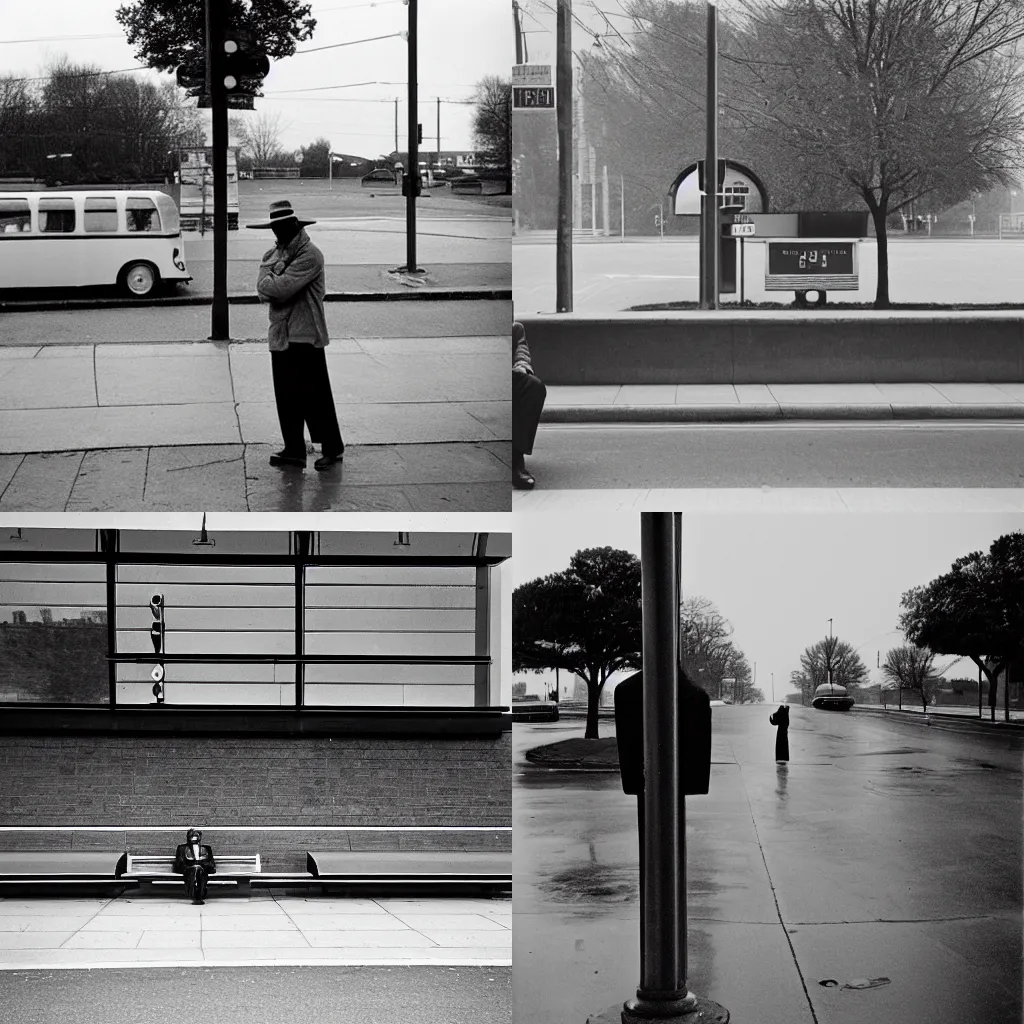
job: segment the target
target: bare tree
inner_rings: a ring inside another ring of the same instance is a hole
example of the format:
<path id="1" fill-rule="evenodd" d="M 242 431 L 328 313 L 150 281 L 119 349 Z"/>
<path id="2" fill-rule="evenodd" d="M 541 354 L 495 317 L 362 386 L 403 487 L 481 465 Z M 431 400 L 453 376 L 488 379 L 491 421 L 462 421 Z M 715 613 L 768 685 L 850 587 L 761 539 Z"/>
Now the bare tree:
<path id="1" fill-rule="evenodd" d="M 747 19 L 740 50 L 731 61 L 735 77 L 747 87 L 730 89 L 734 107 L 742 113 L 749 128 L 859 197 L 870 210 L 877 238 L 878 276 L 875 304 L 880 309 L 889 306 L 887 220 L 890 214 L 925 196 L 941 196 L 949 205 L 1010 179 L 1011 169 L 1019 164 L 1024 133 L 1024 68 L 1019 47 L 1024 35 L 1024 5 L 1018 0 L 739 0 Z"/>
<path id="2" fill-rule="evenodd" d="M 282 123 L 281 115 L 276 112 L 264 111 L 245 119 L 239 118 L 236 123 L 240 146 L 249 152 L 256 167 L 270 166 L 275 154 L 281 152 L 280 137 L 289 125 Z"/>
<path id="3" fill-rule="evenodd" d="M 801 670 L 800 674 L 801 692 L 806 695 L 809 688 L 811 698 L 818 685 L 829 683 L 849 688 L 862 686 L 868 675 L 867 668 L 854 648 L 848 643 L 832 635 L 805 649 L 800 658 Z M 796 681 L 796 677 L 791 675 L 791 680 Z"/>
<path id="4" fill-rule="evenodd" d="M 935 691 L 940 677 L 934 670 L 934 654 L 925 648 L 909 644 L 905 644 L 890 649 L 882 666 L 883 675 L 899 687 L 917 691 L 925 711 Z"/>

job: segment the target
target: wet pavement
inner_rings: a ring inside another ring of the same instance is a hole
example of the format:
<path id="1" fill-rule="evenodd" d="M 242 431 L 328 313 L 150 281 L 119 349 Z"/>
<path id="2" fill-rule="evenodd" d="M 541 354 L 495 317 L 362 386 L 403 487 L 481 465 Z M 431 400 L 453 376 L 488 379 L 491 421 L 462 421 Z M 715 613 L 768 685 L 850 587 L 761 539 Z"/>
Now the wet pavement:
<path id="1" fill-rule="evenodd" d="M 711 793 L 686 801 L 690 989 L 729 1008 L 734 1024 L 908 1024 L 947 1020 L 1010 1024 L 1021 1016 L 1021 737 L 927 730 L 899 720 L 791 708 L 790 764 L 776 766 L 768 705 L 714 708 Z M 639 979 L 636 802 L 622 794 L 617 772 L 546 771 L 525 762 L 528 748 L 583 733 L 582 721 L 514 726 L 514 1003 L 516 1024 L 576 1023 L 632 996 Z"/>

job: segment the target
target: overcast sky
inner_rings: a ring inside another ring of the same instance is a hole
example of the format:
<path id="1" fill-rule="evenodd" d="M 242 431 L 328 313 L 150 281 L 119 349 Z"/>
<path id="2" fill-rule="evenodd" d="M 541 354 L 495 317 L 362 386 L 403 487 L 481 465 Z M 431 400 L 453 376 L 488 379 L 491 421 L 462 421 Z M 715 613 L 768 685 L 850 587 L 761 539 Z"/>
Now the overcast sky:
<path id="1" fill-rule="evenodd" d="M 321 136 L 330 139 L 333 150 L 372 158 L 394 149 L 394 99 L 399 96 L 399 148 L 405 148 L 407 44 L 400 38 L 389 39 L 294 56 L 273 63 L 255 113 L 274 110 L 289 126 L 280 139 L 285 149 L 295 149 Z M 489 74 L 508 77 L 515 52 L 510 8 L 505 0 L 419 0 L 419 71 L 420 113 L 426 149 L 436 146 L 437 98 L 444 100 L 440 110 L 441 150 L 473 150 L 470 100 L 480 79 Z M 3 37 L 0 41 L 0 73 L 38 76 L 51 60 L 65 54 L 76 63 L 93 63 L 107 71 L 139 65 L 114 14 L 121 0 L 43 0 L 37 3 L 19 3 L 3 2 Z M 312 0 L 311 6 L 317 25 L 313 38 L 300 44 L 300 50 L 404 32 L 409 10 L 401 0 Z M 168 81 L 170 76 L 146 71 L 156 81 Z M 349 88 L 326 90 L 322 87 L 368 83 Z"/>
<path id="2" fill-rule="evenodd" d="M 1015 514 L 796 514 L 757 514 L 683 515 L 683 595 L 708 597 L 735 627 L 734 641 L 757 668 L 757 685 L 771 701 L 771 676 L 774 672 L 776 700 L 785 697 L 790 672 L 798 667 L 800 652 L 828 634 L 831 616 L 835 635 L 857 647 L 875 682 L 880 679 L 875 656 L 904 641 L 897 627 L 901 594 L 946 572 L 956 558 L 976 550 L 986 550 L 999 535 L 1024 529 L 1024 515 Z M 515 586 L 542 575 L 565 569 L 572 554 L 582 548 L 610 545 L 640 554 L 640 515 L 619 513 L 602 516 L 589 512 L 585 516 L 572 514 L 518 515 L 516 521 L 516 558 L 512 568 Z M 947 674 L 976 678 L 977 668 L 966 659 Z M 940 667 L 953 659 L 939 658 Z"/>

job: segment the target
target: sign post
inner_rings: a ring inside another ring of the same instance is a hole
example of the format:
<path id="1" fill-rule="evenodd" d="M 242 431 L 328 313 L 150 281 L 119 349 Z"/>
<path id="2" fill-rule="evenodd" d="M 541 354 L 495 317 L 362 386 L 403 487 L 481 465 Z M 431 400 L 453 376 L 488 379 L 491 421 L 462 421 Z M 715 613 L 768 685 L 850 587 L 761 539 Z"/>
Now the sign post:
<path id="1" fill-rule="evenodd" d="M 558 0 L 556 40 L 556 107 L 558 146 L 558 205 L 556 247 L 556 312 L 573 312 L 572 232 L 573 228 L 573 189 L 572 174 L 573 152 L 572 75 L 571 23 L 572 13 L 570 0 Z"/>

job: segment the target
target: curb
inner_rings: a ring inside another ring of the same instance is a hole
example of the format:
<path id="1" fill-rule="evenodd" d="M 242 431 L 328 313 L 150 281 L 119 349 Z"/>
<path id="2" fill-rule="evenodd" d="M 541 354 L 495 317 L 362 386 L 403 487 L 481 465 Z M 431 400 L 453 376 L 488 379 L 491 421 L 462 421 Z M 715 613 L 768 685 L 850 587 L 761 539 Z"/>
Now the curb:
<path id="1" fill-rule="evenodd" d="M 855 705 L 852 711 L 874 715 L 917 724 L 923 728 L 937 728 L 958 731 L 1024 733 L 1024 722 L 981 719 L 958 715 L 935 715 L 873 706 Z"/>
<path id="2" fill-rule="evenodd" d="M 541 422 L 566 424 L 681 423 L 699 423 L 845 420 L 878 421 L 1024 419 L 1024 403 L 1003 403 L 943 405 L 837 404 L 815 404 L 784 405 L 778 404 L 723 405 L 589 406 L 583 405 L 545 407 L 541 417 Z"/>
<path id="3" fill-rule="evenodd" d="M 20 302 L 0 302 L 0 312 L 31 312 L 57 310 L 134 308 L 150 308 L 166 306 L 211 306 L 213 296 L 177 296 L 168 298 L 140 299 L 114 298 L 47 300 Z M 512 301 L 512 288 L 427 288 L 405 292 L 330 292 L 325 295 L 324 302 L 390 302 L 415 300 L 424 301 L 467 301 L 471 300 Z M 228 305 L 257 305 L 261 302 L 256 295 L 228 296 Z"/>

